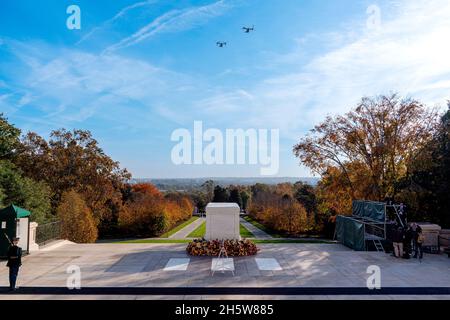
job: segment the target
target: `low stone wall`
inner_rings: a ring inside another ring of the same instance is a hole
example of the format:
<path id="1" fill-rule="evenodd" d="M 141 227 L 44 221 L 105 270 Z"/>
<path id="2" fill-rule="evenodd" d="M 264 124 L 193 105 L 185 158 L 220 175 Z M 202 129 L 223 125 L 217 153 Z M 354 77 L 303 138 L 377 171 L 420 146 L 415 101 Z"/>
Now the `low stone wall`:
<path id="1" fill-rule="evenodd" d="M 442 229 L 439 234 L 439 245 L 444 248 L 446 248 L 450 246 L 450 229 Z"/>

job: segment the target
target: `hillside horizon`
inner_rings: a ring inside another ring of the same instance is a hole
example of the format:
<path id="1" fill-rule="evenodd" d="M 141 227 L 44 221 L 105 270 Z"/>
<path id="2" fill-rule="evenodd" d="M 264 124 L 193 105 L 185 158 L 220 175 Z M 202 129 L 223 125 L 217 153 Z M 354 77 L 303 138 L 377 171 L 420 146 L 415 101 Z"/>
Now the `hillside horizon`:
<path id="1" fill-rule="evenodd" d="M 161 190 L 185 190 L 198 188 L 202 186 L 206 181 L 211 180 L 217 185 L 223 186 L 236 185 L 242 185 L 246 186 L 261 183 L 272 185 L 283 183 L 294 183 L 300 181 L 315 186 L 319 180 L 319 178 L 311 177 L 205 177 L 203 178 L 136 178 L 130 179 L 130 183 L 151 183 Z"/>

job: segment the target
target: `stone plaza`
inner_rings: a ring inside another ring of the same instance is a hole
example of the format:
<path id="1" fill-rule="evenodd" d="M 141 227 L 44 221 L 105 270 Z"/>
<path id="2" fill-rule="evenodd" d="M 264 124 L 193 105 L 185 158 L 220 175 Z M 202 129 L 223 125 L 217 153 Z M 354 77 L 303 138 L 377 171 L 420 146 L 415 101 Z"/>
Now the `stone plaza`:
<path id="1" fill-rule="evenodd" d="M 0 299 L 208 299 L 416 299 L 450 299 L 450 259 L 443 255 L 426 254 L 421 263 L 417 259 L 404 260 L 395 258 L 388 254 L 379 252 L 355 252 L 339 244 L 313 244 L 307 243 L 259 244 L 260 252 L 255 256 L 230 258 L 227 262 L 234 272 L 213 271 L 214 257 L 190 257 L 185 252 L 186 244 L 149 243 L 135 244 L 126 243 L 80 244 L 62 242 L 52 248 L 45 249 L 23 258 L 23 265 L 18 280 L 19 290 L 13 294 L 7 293 L 8 271 L 4 261 L 0 262 Z M 74 266 L 79 267 L 82 290 L 96 288 L 96 293 L 75 294 L 77 289 L 63 294 L 57 290 L 67 288 L 68 271 Z M 358 290 L 367 290 L 368 266 L 379 266 L 381 273 L 381 287 L 390 289 L 379 295 L 375 290 L 358 294 Z"/>

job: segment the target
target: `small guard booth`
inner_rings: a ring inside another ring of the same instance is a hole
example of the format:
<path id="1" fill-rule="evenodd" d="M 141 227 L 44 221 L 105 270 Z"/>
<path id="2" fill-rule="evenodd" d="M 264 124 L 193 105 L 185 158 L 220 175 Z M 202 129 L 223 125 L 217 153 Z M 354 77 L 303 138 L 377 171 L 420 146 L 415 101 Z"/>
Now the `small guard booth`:
<path id="1" fill-rule="evenodd" d="M 0 258 L 4 258 L 7 256 L 7 252 L 10 245 L 10 241 L 14 237 L 19 237 L 20 239 L 18 245 L 22 248 L 24 252 L 29 253 L 29 239 L 30 221 L 30 217 L 31 213 L 23 208 L 18 207 L 14 205 L 9 206 L 0 210 Z"/>

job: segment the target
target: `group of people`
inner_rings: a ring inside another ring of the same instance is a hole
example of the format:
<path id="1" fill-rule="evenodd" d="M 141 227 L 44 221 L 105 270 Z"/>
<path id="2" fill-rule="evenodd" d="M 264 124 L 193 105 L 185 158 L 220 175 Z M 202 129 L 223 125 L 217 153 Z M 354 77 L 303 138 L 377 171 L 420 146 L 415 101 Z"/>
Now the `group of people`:
<path id="1" fill-rule="evenodd" d="M 409 259 L 414 252 L 414 258 L 423 259 L 423 252 L 422 245 L 424 241 L 424 237 L 422 229 L 419 225 L 415 223 L 411 223 L 405 228 L 399 225 L 396 225 L 393 230 L 392 239 L 394 251 L 394 256 L 398 258 L 404 258 Z"/>

